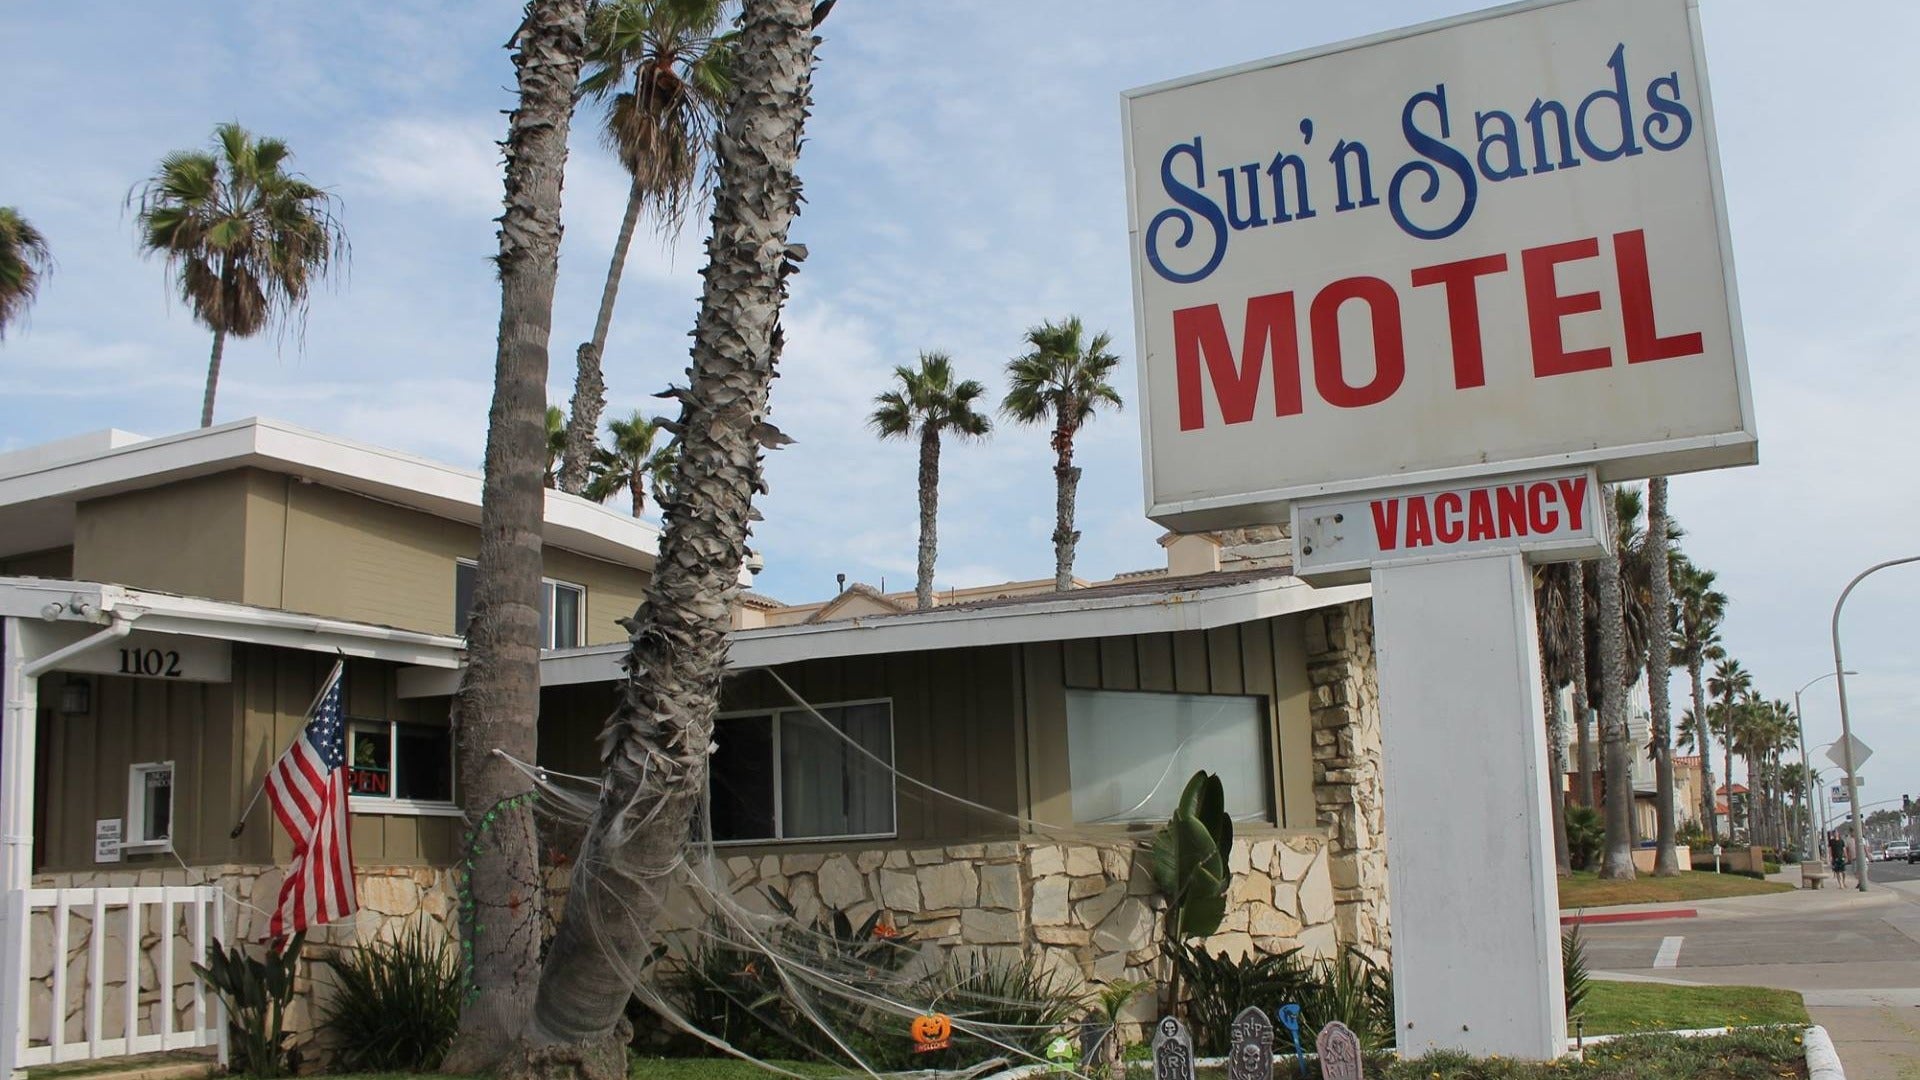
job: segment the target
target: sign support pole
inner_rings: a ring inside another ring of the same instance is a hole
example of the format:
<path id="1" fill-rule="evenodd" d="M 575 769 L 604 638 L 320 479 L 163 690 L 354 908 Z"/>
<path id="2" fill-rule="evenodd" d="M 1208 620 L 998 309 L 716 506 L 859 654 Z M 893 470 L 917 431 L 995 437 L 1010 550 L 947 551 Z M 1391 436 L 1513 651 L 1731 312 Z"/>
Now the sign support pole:
<path id="1" fill-rule="evenodd" d="M 1372 571 L 1381 718 L 1397 1035 L 1400 1053 L 1415 1057 L 1437 1048 L 1538 1060 L 1560 1057 L 1567 1049 L 1555 868 L 1550 829 L 1549 774 L 1531 574 L 1525 555 L 1511 552 L 1385 565 Z"/>

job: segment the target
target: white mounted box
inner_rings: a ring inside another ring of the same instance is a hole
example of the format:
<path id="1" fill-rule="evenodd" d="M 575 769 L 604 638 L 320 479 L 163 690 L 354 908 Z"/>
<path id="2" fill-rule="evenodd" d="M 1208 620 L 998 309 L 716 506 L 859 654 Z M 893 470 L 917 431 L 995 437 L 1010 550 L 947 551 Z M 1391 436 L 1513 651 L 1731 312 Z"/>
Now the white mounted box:
<path id="1" fill-rule="evenodd" d="M 1755 462 L 1757 450 L 1703 57 L 1694 0 L 1559 0 L 1521 4 L 1135 90 L 1123 102 L 1148 516 L 1179 531 L 1279 521 L 1299 498 L 1593 465 L 1604 482 Z"/>

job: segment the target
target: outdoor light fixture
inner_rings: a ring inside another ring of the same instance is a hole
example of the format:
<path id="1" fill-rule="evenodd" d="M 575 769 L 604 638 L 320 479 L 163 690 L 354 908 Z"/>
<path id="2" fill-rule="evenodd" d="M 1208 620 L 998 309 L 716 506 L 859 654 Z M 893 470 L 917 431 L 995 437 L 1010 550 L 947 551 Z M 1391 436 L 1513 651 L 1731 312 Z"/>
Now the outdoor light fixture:
<path id="1" fill-rule="evenodd" d="M 83 715 L 91 712 L 91 683 L 89 679 L 68 679 L 62 686 L 59 704 L 59 712 L 63 715 Z"/>

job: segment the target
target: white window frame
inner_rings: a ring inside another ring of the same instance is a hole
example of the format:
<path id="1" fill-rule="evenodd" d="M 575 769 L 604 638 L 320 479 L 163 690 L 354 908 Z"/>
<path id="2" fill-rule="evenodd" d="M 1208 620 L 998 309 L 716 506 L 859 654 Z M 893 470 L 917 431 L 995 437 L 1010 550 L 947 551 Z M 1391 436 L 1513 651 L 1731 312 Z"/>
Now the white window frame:
<path id="1" fill-rule="evenodd" d="M 454 761 L 450 761 L 450 776 L 452 783 L 452 796 L 448 801 L 406 799 L 374 795 L 349 794 L 349 811 L 356 813 L 433 817 L 460 817 L 463 813 L 458 803 L 459 780 Z M 404 724 L 419 727 L 430 727 L 434 725 L 372 717 L 350 716 L 346 718 L 347 738 L 347 768 L 352 769 L 352 741 L 356 726 L 386 726 L 389 751 L 389 786 L 398 790 L 399 766 L 397 751 L 397 726 Z M 450 739 L 449 748 L 450 758 L 457 758 L 457 752 Z"/>
<path id="2" fill-rule="evenodd" d="M 829 709 L 882 704 L 887 705 L 887 726 L 889 742 L 887 762 L 892 829 L 886 832 L 810 837 L 787 837 L 780 835 L 784 830 L 784 779 L 781 767 L 781 732 L 783 714 L 807 714 L 809 709 L 796 706 L 736 710 L 717 714 L 716 721 L 749 717 L 771 717 L 772 797 L 775 837 L 712 841 L 714 847 L 733 847 L 828 843 L 896 839 L 899 833 L 897 754 L 897 730 L 893 700 L 887 696 L 816 704 L 812 709 L 824 712 Z"/>
<path id="3" fill-rule="evenodd" d="M 585 646 L 585 628 L 588 587 L 581 583 L 542 576 L 542 600 L 548 625 L 548 636 L 541 646 L 542 651 L 552 651 L 557 647 L 551 643 L 555 640 L 553 632 L 555 625 L 553 614 L 555 607 L 553 591 L 557 586 L 575 590 L 580 597 L 576 609 L 574 630 L 575 648 Z M 477 569 L 477 559 L 456 558 L 456 564 Z M 459 613 L 455 610 L 456 620 Z"/>
<path id="4" fill-rule="evenodd" d="M 121 846 L 123 850 L 136 853 L 167 853 L 173 851 L 173 833 L 177 832 L 177 789 L 178 773 L 173 760 L 132 764 L 129 769 L 127 816 Z M 169 835 L 162 839 L 145 839 L 146 819 L 146 778 L 150 775 L 163 772 L 169 776 L 168 794 L 169 804 Z"/>

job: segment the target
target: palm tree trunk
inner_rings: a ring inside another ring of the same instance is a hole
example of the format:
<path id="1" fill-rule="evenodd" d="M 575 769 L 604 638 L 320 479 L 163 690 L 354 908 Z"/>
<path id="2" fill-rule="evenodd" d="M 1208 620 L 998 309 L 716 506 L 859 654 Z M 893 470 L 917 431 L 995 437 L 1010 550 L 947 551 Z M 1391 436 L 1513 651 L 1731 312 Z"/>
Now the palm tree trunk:
<path id="1" fill-rule="evenodd" d="M 1566 764 L 1564 758 L 1564 729 L 1558 696 L 1550 685 L 1543 688 L 1547 691 L 1547 712 L 1549 761 L 1552 777 L 1549 791 L 1557 874 L 1563 877 L 1572 873 L 1566 823 Z"/>
<path id="2" fill-rule="evenodd" d="M 1672 876 L 1681 872 L 1677 860 L 1672 727 L 1669 688 L 1671 663 L 1670 614 L 1672 607 L 1671 561 L 1667 512 L 1668 488 L 1666 477 L 1654 477 L 1649 484 L 1649 518 L 1647 543 L 1651 581 L 1648 677 L 1656 777 L 1656 833 L 1655 876 Z"/>
<path id="3" fill-rule="evenodd" d="M 1056 591 L 1067 591 L 1073 587 L 1073 565 L 1079 532 L 1074 528 L 1077 484 L 1082 471 L 1073 465 L 1073 431 L 1062 425 L 1056 428 L 1054 439 L 1057 455 L 1056 474 L 1056 528 L 1052 536 L 1056 555 Z"/>
<path id="4" fill-rule="evenodd" d="M 916 606 L 920 611 L 933 607 L 933 586 L 937 545 L 937 509 L 939 476 L 940 440 L 938 428 L 922 424 L 918 479 L 919 533 L 916 590 Z"/>
<path id="5" fill-rule="evenodd" d="M 222 362 L 227 330 L 223 327 L 217 327 L 214 332 L 209 368 L 204 393 L 200 427 L 205 428 L 212 426 L 217 385 Z"/>
<path id="6" fill-rule="evenodd" d="M 1702 796 L 1702 817 L 1709 840 L 1717 843 L 1719 838 L 1718 823 L 1711 756 L 1711 725 L 1707 714 L 1704 687 L 1703 659 L 1696 656 L 1689 658 L 1689 672 L 1697 738 L 1699 745 L 1703 789 Z"/>
<path id="7" fill-rule="evenodd" d="M 1632 805 L 1631 752 L 1626 695 L 1629 674 L 1619 559 L 1605 556 L 1598 560 L 1599 640 L 1601 675 L 1602 736 L 1606 790 L 1604 800 L 1605 846 L 1601 878 L 1630 880 L 1637 875 L 1632 861 Z M 1611 493 L 1604 500 L 1606 526 L 1611 532 L 1616 529 Z"/>
<path id="8" fill-rule="evenodd" d="M 1585 575 L 1587 567 L 1585 562 L 1569 563 L 1571 619 L 1575 628 L 1573 700 L 1574 719 L 1577 727 L 1578 804 L 1584 807 L 1592 807 L 1595 801 L 1593 784 L 1594 760 L 1590 733 L 1591 715 L 1586 645 Z"/>
<path id="9" fill-rule="evenodd" d="M 1722 733 L 1725 775 L 1724 783 L 1728 790 L 1727 829 L 1728 841 L 1732 842 L 1736 836 L 1738 817 L 1733 789 L 1734 719 L 1734 704 L 1730 693 L 1724 703 L 1724 715 L 1726 722 L 1726 730 Z"/>
<path id="10" fill-rule="evenodd" d="M 647 472 L 643 465 L 636 463 L 632 468 L 628 481 L 631 517 L 640 518 L 646 504 L 645 483 Z"/>
<path id="11" fill-rule="evenodd" d="M 474 608 L 467 632 L 469 661 L 453 703 L 462 799 L 468 825 L 469 858 L 464 869 L 462 938 L 468 952 L 473 992 L 461 1013 L 459 1037 L 444 1067 L 459 1074 L 483 1071 L 498 1062 L 531 1013 L 541 937 L 537 908 L 543 886 L 525 776 L 494 752 L 535 761 L 538 711 L 544 466 L 546 461 L 545 388 L 561 224 L 561 201 L 569 122 L 582 58 L 586 0 L 532 0 L 514 40 L 519 101 L 509 120 L 505 151 L 505 210 L 500 223 L 497 264 L 502 293 L 493 394 L 486 451 Z"/>
<path id="12" fill-rule="evenodd" d="M 768 396 L 783 339 L 779 321 L 788 276 L 806 252 L 786 242 L 800 200 L 795 168 L 808 107 L 813 46 L 811 0 L 746 0 L 733 82 L 717 147 L 718 179 L 701 310 L 696 326 L 689 385 L 679 391 L 679 458 L 664 508 L 668 525 L 628 657 L 629 678 L 601 739 L 604 768 L 602 795 L 574 869 L 568 902 L 542 972 L 524 1060 L 512 1063 L 518 1075 L 624 1080 L 627 1070 L 623 1011 L 671 879 L 659 871 L 686 859 L 693 816 L 703 799 L 731 613 L 745 554 L 754 494 L 764 490 L 760 451 L 788 441 L 766 421 Z"/>
<path id="13" fill-rule="evenodd" d="M 570 402 L 566 442 L 559 479 L 561 490 L 575 494 L 580 494 L 588 481 L 588 468 L 605 401 L 602 359 L 626 259 L 645 199 L 642 185 L 637 176 L 633 181 L 611 259 L 590 342 L 580 345 L 576 355 L 576 382 Z"/>

